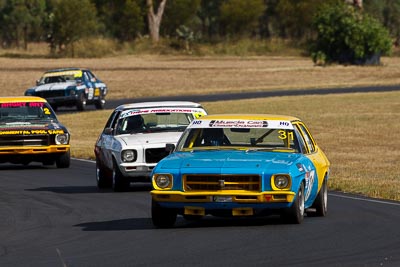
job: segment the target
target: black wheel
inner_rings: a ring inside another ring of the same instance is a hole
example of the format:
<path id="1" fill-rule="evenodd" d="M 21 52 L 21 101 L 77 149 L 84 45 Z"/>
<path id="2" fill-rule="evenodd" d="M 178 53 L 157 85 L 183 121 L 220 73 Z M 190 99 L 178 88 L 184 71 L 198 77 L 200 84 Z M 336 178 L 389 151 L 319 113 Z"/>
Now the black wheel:
<path id="1" fill-rule="evenodd" d="M 300 224 L 303 220 L 304 219 L 305 207 L 304 185 L 303 183 L 302 183 L 295 197 L 295 199 L 291 207 L 285 210 L 282 215 L 283 219 L 288 223 L 296 224 Z"/>
<path id="2" fill-rule="evenodd" d="M 328 192 L 327 179 L 325 178 L 316 198 L 313 203 L 312 207 L 315 208 L 315 216 L 319 216 L 322 217 L 326 216 L 327 212 L 328 194 Z"/>
<path id="3" fill-rule="evenodd" d="M 95 106 L 97 110 L 98 109 L 100 110 L 104 109 L 105 103 L 105 99 L 102 98 L 98 100 L 95 102 Z"/>
<path id="4" fill-rule="evenodd" d="M 121 192 L 127 189 L 128 185 L 128 184 L 125 180 L 115 160 L 113 162 L 112 181 L 112 189 L 116 192 Z"/>
<path id="5" fill-rule="evenodd" d="M 107 188 L 111 187 L 111 183 L 110 179 L 106 179 L 108 178 L 105 173 L 104 167 L 96 160 L 96 175 L 97 187 L 101 189 L 103 188 Z"/>
<path id="6" fill-rule="evenodd" d="M 78 110 L 80 111 L 84 111 L 86 108 L 86 104 L 87 102 L 85 94 L 83 92 L 79 94 L 78 100 L 76 105 Z"/>
<path id="7" fill-rule="evenodd" d="M 175 224 L 177 216 L 177 212 L 175 210 L 171 209 L 163 208 L 158 205 L 158 203 L 152 200 L 152 221 L 154 225 L 155 226 L 159 228 L 169 228 L 173 226 Z"/>
<path id="8" fill-rule="evenodd" d="M 57 168 L 68 168 L 70 165 L 70 151 L 69 151 L 60 155 L 56 160 L 56 164 Z"/>

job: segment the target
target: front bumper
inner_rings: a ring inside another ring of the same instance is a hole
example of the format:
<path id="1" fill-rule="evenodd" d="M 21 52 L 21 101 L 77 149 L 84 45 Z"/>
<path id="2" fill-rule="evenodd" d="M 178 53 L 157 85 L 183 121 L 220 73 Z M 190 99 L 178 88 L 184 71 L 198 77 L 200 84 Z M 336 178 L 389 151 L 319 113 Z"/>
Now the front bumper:
<path id="1" fill-rule="evenodd" d="M 22 147 L 18 146 L 14 147 L 4 147 L 0 148 L 0 155 L 18 155 L 45 154 L 60 153 L 64 153 L 69 151 L 70 147 L 70 145 L 52 145 L 50 146 L 28 146 Z"/>
<path id="2" fill-rule="evenodd" d="M 55 106 L 73 106 L 77 104 L 79 100 L 79 96 L 77 95 L 74 95 L 70 96 L 63 96 L 51 97 L 41 96 L 46 99 L 50 105 Z M 86 104 L 92 104 L 98 101 L 104 100 L 99 96 L 95 96 L 91 99 L 86 99 Z"/>
<path id="3" fill-rule="evenodd" d="M 151 191 L 152 199 L 155 202 L 161 207 L 181 210 L 181 214 L 192 215 L 205 215 L 212 212 L 214 210 L 233 210 L 231 215 L 236 216 L 254 215 L 256 210 L 270 210 L 286 208 L 291 206 L 296 193 L 291 191 L 275 191 L 253 192 L 236 192 L 232 191 L 224 192 L 220 191 L 210 192 L 191 192 L 191 193 L 176 191 L 168 191 L 155 190 Z"/>
<path id="4" fill-rule="evenodd" d="M 124 164 L 120 164 L 120 170 L 124 177 L 132 178 L 132 180 L 138 179 L 147 181 L 151 181 L 151 179 L 150 175 L 152 170 L 155 166 L 157 164 L 151 164 L 135 165 L 123 163 Z"/>
<path id="5" fill-rule="evenodd" d="M 61 155 L 68 152 L 70 149 L 70 145 L 53 145 L 55 146 L 37 147 L 39 146 L 33 147 L 2 147 L 0 150 L 0 163 L 5 163 L 7 162 L 16 164 L 18 163 L 41 162 L 50 162 L 55 160 Z"/>

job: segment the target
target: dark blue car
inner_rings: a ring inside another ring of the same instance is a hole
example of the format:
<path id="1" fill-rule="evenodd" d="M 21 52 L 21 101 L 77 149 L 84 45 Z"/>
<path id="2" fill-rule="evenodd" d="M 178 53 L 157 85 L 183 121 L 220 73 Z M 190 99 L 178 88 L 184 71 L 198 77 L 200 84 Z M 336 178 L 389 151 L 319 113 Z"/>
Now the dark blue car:
<path id="1" fill-rule="evenodd" d="M 103 109 L 105 104 L 105 97 L 107 93 L 107 85 L 100 80 L 88 69 L 76 68 L 65 68 L 46 71 L 38 81 L 36 86 L 26 90 L 25 95 L 28 96 L 38 96 L 46 99 L 55 111 L 59 107 L 64 106 L 69 107 L 74 106 L 80 111 L 85 110 L 86 105 L 93 104 L 98 109 Z"/>

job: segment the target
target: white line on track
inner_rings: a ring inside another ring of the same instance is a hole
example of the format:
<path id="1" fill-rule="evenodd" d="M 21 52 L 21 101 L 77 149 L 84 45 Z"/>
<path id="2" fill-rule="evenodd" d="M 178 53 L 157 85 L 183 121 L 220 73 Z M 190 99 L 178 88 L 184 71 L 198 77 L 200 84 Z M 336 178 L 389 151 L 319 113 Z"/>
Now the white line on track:
<path id="1" fill-rule="evenodd" d="M 352 196 L 348 196 L 339 194 L 329 193 L 330 196 L 355 200 L 376 203 L 389 205 L 400 206 L 400 202 L 396 203 L 397 202 L 392 202 L 380 200 L 373 199 L 367 198 L 356 197 Z"/>
<path id="2" fill-rule="evenodd" d="M 94 160 L 90 160 L 75 158 L 71 158 L 71 159 L 79 161 L 87 162 L 91 163 L 95 163 L 95 161 Z"/>

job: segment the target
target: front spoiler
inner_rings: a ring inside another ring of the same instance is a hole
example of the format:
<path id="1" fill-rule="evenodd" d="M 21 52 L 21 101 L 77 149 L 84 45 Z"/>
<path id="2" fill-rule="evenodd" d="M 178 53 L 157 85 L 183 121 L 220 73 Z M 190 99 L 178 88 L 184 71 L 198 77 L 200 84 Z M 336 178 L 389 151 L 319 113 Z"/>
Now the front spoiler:
<path id="1" fill-rule="evenodd" d="M 0 148 L 0 155 L 5 155 L 26 154 L 45 154 L 60 153 L 64 153 L 69 151 L 70 147 L 70 145 L 53 145 L 49 146 L 45 146 L 41 147 L 41 146 L 12 147 L 4 147 Z"/>
<path id="2" fill-rule="evenodd" d="M 227 209 L 243 207 L 261 208 L 259 209 L 270 208 L 283 208 L 291 205 L 295 197 L 296 193 L 291 191 L 275 191 L 253 192 L 218 191 L 208 192 L 193 192 L 169 191 L 151 190 L 152 200 L 158 203 L 161 207 L 176 208 L 184 208 L 187 206 L 203 207 L 207 209 Z"/>

